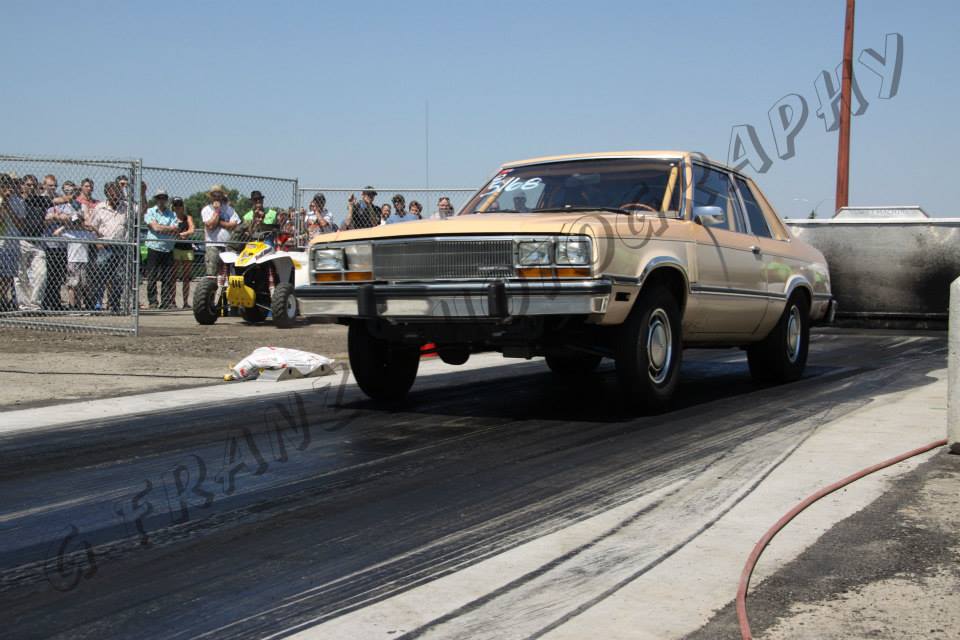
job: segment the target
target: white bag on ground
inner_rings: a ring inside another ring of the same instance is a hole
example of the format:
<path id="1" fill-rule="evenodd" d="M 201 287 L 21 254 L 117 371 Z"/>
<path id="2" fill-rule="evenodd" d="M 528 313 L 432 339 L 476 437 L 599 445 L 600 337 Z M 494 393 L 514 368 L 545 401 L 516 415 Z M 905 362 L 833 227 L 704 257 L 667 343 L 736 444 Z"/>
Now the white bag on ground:
<path id="1" fill-rule="evenodd" d="M 231 368 L 231 374 L 227 377 L 237 380 L 249 380 L 256 379 L 264 369 L 280 369 L 291 368 L 295 369 L 303 376 L 320 375 L 332 372 L 331 366 L 335 361 L 319 354 L 294 349 L 271 347 L 259 347 Z"/>

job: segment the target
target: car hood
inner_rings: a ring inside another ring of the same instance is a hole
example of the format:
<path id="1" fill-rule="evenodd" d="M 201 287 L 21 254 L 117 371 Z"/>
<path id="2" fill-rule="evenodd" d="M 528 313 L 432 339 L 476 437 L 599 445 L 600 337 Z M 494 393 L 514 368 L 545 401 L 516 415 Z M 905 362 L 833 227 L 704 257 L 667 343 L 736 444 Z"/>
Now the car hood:
<path id="1" fill-rule="evenodd" d="M 621 235 L 627 227 L 632 227 L 635 233 L 643 224 L 657 226 L 665 223 L 665 219 L 654 216 L 634 216 L 598 211 L 568 213 L 490 214 L 476 214 L 457 216 L 442 220 L 429 219 L 362 229 L 323 234 L 314 239 L 312 243 L 323 243 L 410 237 L 464 235 L 546 234 L 582 234 L 597 237 L 606 237 L 612 234 Z"/>

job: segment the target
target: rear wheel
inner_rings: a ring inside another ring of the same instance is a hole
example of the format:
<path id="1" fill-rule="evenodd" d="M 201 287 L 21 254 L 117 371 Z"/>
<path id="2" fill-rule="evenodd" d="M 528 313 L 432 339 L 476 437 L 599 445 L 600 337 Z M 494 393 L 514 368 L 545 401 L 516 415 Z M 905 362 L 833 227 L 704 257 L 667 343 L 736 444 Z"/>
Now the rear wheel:
<path id="1" fill-rule="evenodd" d="M 273 292 L 271 303 L 271 308 L 274 325 L 281 328 L 288 328 L 293 326 L 295 322 L 297 314 L 297 302 L 294 292 L 294 286 L 288 283 L 284 283 L 276 286 Z"/>
<path id="2" fill-rule="evenodd" d="M 546 363 L 553 373 L 562 376 L 572 376 L 589 374 L 597 368 L 602 360 L 602 356 L 587 354 L 577 354 L 573 355 L 547 355 L 545 359 Z"/>
<path id="3" fill-rule="evenodd" d="M 681 334 L 681 315 L 678 302 L 666 287 L 656 286 L 641 292 L 636 304 L 620 330 L 616 347 L 616 369 L 620 386 L 629 404 L 640 405 L 655 409 L 663 408 L 670 400 L 678 384 L 682 353 Z"/>
<path id="4" fill-rule="evenodd" d="M 348 350 L 351 370 L 360 388 L 372 399 L 384 402 L 395 402 L 403 399 L 414 383 L 418 370 L 420 358 L 419 348 L 415 346 L 396 344 L 374 337 L 368 329 L 365 323 L 355 322 L 350 325 L 348 333 Z"/>
<path id="5" fill-rule="evenodd" d="M 765 339 L 748 347 L 747 352 L 750 371 L 753 378 L 759 383 L 776 384 L 795 381 L 802 376 L 807 361 L 810 329 L 809 304 L 805 296 L 800 293 L 790 298 L 777 324 Z"/>
<path id="6" fill-rule="evenodd" d="M 203 278 L 195 288 L 193 299 L 193 314 L 197 322 L 202 325 L 211 325 L 215 323 L 220 314 L 219 289 L 216 278 Z"/>

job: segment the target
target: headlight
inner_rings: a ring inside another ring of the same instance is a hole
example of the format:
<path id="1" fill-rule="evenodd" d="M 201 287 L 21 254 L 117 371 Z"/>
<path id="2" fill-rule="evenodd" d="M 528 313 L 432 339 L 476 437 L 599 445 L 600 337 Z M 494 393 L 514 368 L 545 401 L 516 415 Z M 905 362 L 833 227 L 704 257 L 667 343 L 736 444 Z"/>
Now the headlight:
<path id="1" fill-rule="evenodd" d="M 591 253 L 591 242 L 589 238 L 583 237 L 560 237 L 557 242 L 556 249 L 556 263 L 559 265 L 590 265 L 592 256 Z"/>
<path id="2" fill-rule="evenodd" d="M 337 248 L 335 249 L 315 249 L 313 253 L 313 266 L 316 271 L 340 271 L 344 270 L 344 254 L 343 249 Z"/>
<path id="3" fill-rule="evenodd" d="M 366 244 L 359 244 L 349 245 L 344 248 L 344 252 L 346 257 L 346 268 L 351 271 L 372 271 L 372 245 L 368 243 Z"/>
<path id="4" fill-rule="evenodd" d="M 526 241 L 518 243 L 518 264 L 523 265 L 547 265 L 551 264 L 551 241 Z"/>

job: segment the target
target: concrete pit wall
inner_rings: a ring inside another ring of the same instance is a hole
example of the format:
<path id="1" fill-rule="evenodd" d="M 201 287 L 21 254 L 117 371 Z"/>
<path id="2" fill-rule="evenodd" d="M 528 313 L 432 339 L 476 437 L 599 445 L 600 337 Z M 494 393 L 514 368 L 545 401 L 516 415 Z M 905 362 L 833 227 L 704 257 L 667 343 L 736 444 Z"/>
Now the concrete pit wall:
<path id="1" fill-rule="evenodd" d="M 818 248 L 826 256 L 830 269 L 833 293 L 838 301 L 838 323 L 878 326 L 930 328 L 945 329 L 948 315 L 950 285 L 960 274 L 960 218 L 932 218 L 920 220 L 873 219 L 835 219 L 826 220 L 785 220 L 796 236 Z"/>

